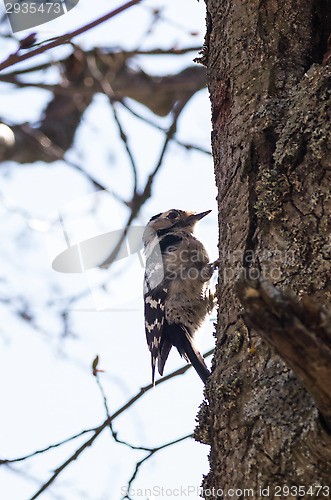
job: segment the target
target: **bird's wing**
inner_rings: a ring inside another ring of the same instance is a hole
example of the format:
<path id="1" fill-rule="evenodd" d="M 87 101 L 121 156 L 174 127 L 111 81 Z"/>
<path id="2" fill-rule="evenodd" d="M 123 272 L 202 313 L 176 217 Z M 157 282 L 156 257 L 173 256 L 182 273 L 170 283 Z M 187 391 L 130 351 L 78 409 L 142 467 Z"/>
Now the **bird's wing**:
<path id="1" fill-rule="evenodd" d="M 162 334 L 165 321 L 165 304 L 168 291 L 164 280 L 163 257 L 164 253 L 170 251 L 180 244 L 182 238 L 175 235 L 165 235 L 159 240 L 159 244 L 155 247 L 146 260 L 146 265 L 144 283 L 145 321 L 146 338 L 149 349 L 151 353 L 152 371 L 152 380 L 154 386 L 156 360 L 158 359 L 158 371 L 162 376 L 165 363 L 171 348 L 172 344 L 162 338 Z"/>
<path id="2" fill-rule="evenodd" d="M 152 371 L 152 381 L 154 386 L 155 370 L 156 361 L 161 351 L 162 333 L 165 319 L 164 316 L 164 307 L 165 309 L 162 293 L 154 291 L 154 293 L 145 295 L 145 327 L 147 343 L 151 353 Z"/>

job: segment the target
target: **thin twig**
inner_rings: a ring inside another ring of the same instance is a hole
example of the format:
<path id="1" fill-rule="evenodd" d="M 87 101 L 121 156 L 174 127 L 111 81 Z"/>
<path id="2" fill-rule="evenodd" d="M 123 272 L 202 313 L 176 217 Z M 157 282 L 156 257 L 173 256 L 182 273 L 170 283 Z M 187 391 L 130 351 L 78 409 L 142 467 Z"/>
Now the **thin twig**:
<path id="1" fill-rule="evenodd" d="M 143 0 L 132 0 L 92 22 L 78 29 L 55 38 L 56 39 L 52 41 L 27 53 L 19 55 L 18 52 L 12 54 L 2 63 L 0 63 L 0 71 L 6 68 L 23 61 L 31 58 L 48 50 L 70 42 L 73 38 L 84 33 L 106 21 L 131 7 L 141 2 Z"/>
<path id="2" fill-rule="evenodd" d="M 57 448 L 86 434 L 95 431 L 95 429 L 86 429 L 75 435 L 65 439 L 57 443 L 48 446 L 42 449 L 38 450 L 35 451 L 27 455 L 13 459 L 0 459 L 0 465 L 1 465 L 23 461 L 33 457 L 39 454 L 42 454 L 52 449 Z"/>
<path id="3" fill-rule="evenodd" d="M 117 433 L 114 430 L 112 424 L 106 395 L 100 380 L 99 374 L 96 371 L 95 375 L 97 384 L 101 393 L 103 400 L 104 406 L 109 424 L 109 427 L 113 438 L 117 443 L 122 444 L 130 448 L 135 450 L 139 450 L 151 452 L 153 448 L 150 448 L 139 446 L 132 445 L 132 444 L 125 441 L 121 440 L 117 437 Z"/>
<path id="4" fill-rule="evenodd" d="M 108 53 L 115 53 L 119 52 L 123 53 L 124 57 L 128 58 L 133 57 L 137 55 L 180 55 L 185 54 L 189 52 L 201 50 L 201 45 L 197 47 L 191 47 L 179 49 L 179 48 L 164 49 L 138 50 L 127 51 L 119 50 L 115 48 L 107 48 Z M 10 83 L 20 83 L 25 84 L 22 82 L 14 81 L 14 77 L 38 71 L 47 70 L 51 66 L 55 64 L 63 64 L 67 62 L 67 58 L 63 59 L 60 59 L 56 61 L 51 61 L 31 67 L 9 72 L 4 74 L 0 76 L 0 81 L 7 81 Z M 50 86 L 45 85 L 44 88 L 51 90 L 51 87 L 57 87 L 48 85 Z M 39 84 L 30 84 L 26 83 L 26 85 L 36 86 Z M 44 43 L 48 41 L 42 42 Z"/>
<path id="5" fill-rule="evenodd" d="M 170 442 L 160 446 L 151 450 L 149 454 L 144 457 L 143 459 L 136 463 L 135 469 L 129 481 L 128 480 L 127 490 L 127 494 L 121 498 L 123 499 L 125 498 L 130 499 L 129 493 L 132 484 L 135 479 L 142 464 L 150 458 L 157 452 L 168 447 L 193 437 L 193 433 L 187 435 Z"/>
<path id="6" fill-rule="evenodd" d="M 173 114 L 174 117 L 172 123 L 167 131 L 162 150 L 155 168 L 153 172 L 149 176 L 144 190 L 141 197 L 146 200 L 151 196 L 151 189 L 154 178 L 161 166 L 169 143 L 174 136 L 176 132 L 177 128 L 177 124 L 180 114 L 187 102 L 191 96 L 186 99 L 184 99 L 176 104 Z"/>
<path id="7" fill-rule="evenodd" d="M 24 126 L 15 125 L 24 136 L 32 141 L 42 152 L 45 155 L 52 161 L 59 160 L 65 161 L 68 166 L 76 170 L 86 177 L 86 179 L 91 182 L 91 183 L 97 191 L 104 191 L 108 192 L 104 185 L 103 185 L 93 177 L 78 164 L 65 158 L 64 159 L 65 151 L 54 143 L 39 129 L 37 130 L 24 124 Z M 127 202 L 114 192 L 111 192 L 111 194 L 114 198 L 122 203 L 127 206 Z M 42 144 L 44 140 L 50 142 L 50 144 L 46 149 Z"/>
<path id="8" fill-rule="evenodd" d="M 99 90 L 93 87 L 88 88 L 83 86 L 65 87 L 60 84 L 43 84 L 38 82 L 34 83 L 30 82 L 22 82 L 9 75 L 0 75 L 0 81 L 13 84 L 20 88 L 32 87 L 50 91 L 55 94 L 68 96 L 69 95 L 75 96 L 78 93 L 84 96 L 91 96 L 98 92 Z M 114 92 L 113 97 L 110 101 L 114 111 L 113 101 L 120 102 L 122 106 L 134 116 L 139 119 L 158 130 L 164 133 L 167 133 L 167 129 L 158 125 L 154 122 L 131 109 L 123 100 L 122 97 Z M 195 150 L 204 154 L 211 156 L 211 151 L 196 145 L 185 143 L 173 136 L 173 141 L 180 146 L 181 146 L 188 150 Z M 126 137 L 127 136 L 120 129 L 120 135 Z M 129 90 L 129 88 L 122 88 L 121 91 L 124 92 Z M 125 146 L 127 150 L 128 143 L 126 140 Z M 130 158 L 132 164 L 132 155 L 131 153 Z M 94 180 L 91 181 L 96 184 Z M 118 120 L 117 123 L 119 125 Z"/>
<path id="9" fill-rule="evenodd" d="M 132 200 L 136 196 L 138 179 L 137 176 L 137 170 L 134 158 L 128 143 L 128 139 L 126 134 L 120 121 L 114 103 L 114 93 L 110 83 L 109 82 L 102 73 L 97 66 L 95 56 L 87 56 L 87 64 L 90 71 L 91 75 L 98 83 L 101 88 L 108 98 L 111 107 L 113 111 L 114 118 L 119 130 L 121 140 L 122 140 L 130 161 L 133 173 L 134 186 L 133 191 Z"/>
<path id="10" fill-rule="evenodd" d="M 96 370 L 94 374 L 96 378 L 96 381 L 101 393 L 109 424 L 110 429 L 112 436 L 116 442 L 124 445 L 134 450 L 148 451 L 148 454 L 144 458 L 136 463 L 135 469 L 128 483 L 127 488 L 127 495 L 122 498 L 129 498 L 128 494 L 131 486 L 137 475 L 140 467 L 146 461 L 150 458 L 157 452 L 168 447 L 183 441 L 194 436 L 192 433 L 185 436 L 164 444 L 158 447 L 153 448 L 149 448 L 140 446 L 136 446 L 129 443 L 125 441 L 118 439 L 117 434 L 114 430 L 112 424 L 108 406 L 107 398 L 104 390 L 100 380 L 98 371 Z"/>
<path id="11" fill-rule="evenodd" d="M 155 168 L 149 176 L 142 194 L 137 192 L 135 197 L 131 200 L 131 213 L 129 217 L 124 230 L 116 246 L 110 255 L 100 266 L 102 268 L 108 268 L 113 263 L 117 256 L 126 237 L 128 231 L 133 221 L 137 216 L 142 206 L 151 196 L 151 189 L 154 179 L 162 164 L 164 157 L 166 151 L 170 141 L 173 137 L 176 131 L 177 121 L 182 110 L 187 101 L 182 102 L 184 103 L 178 103 L 178 105 L 174 112 L 174 119 L 166 134 L 166 135 L 162 150 Z"/>
<path id="12" fill-rule="evenodd" d="M 152 383 L 144 387 L 124 405 L 107 419 L 98 427 L 93 429 L 94 435 L 84 443 L 60 466 L 56 469 L 47 482 L 42 485 L 41 488 L 28 500 L 34 500 L 40 496 L 55 480 L 68 465 L 78 458 L 83 451 L 90 446 L 91 446 L 98 436 L 102 433 L 104 429 L 108 427 L 110 422 L 114 421 L 116 418 L 124 412 L 149 391 L 154 387 Z M 192 365 L 189 364 L 156 381 L 155 385 L 157 386 L 177 376 L 184 374 Z M 213 348 L 204 355 L 204 357 L 210 356 L 214 350 Z"/>
<path id="13" fill-rule="evenodd" d="M 75 163 L 64 158 L 63 160 L 65 161 L 67 165 L 73 168 L 82 174 L 87 180 L 91 182 L 91 184 L 95 187 L 97 191 L 105 191 L 110 193 L 113 198 L 125 205 L 128 206 L 128 203 L 116 193 L 105 188 L 105 186 L 103 185 L 93 177 L 89 173 L 76 163 Z"/>
<path id="14" fill-rule="evenodd" d="M 112 108 L 114 116 L 114 118 L 119 130 L 121 140 L 123 141 L 124 145 L 125 148 L 129 157 L 132 169 L 134 183 L 132 200 L 136 196 L 138 184 L 138 181 L 137 170 L 134 158 L 128 143 L 128 139 L 126 134 L 124 131 L 120 121 L 118 117 L 118 114 L 115 107 L 115 105 L 110 99 L 110 104 Z"/>
<path id="15" fill-rule="evenodd" d="M 143 116 L 135 111 L 126 104 L 122 99 L 116 100 L 129 112 L 134 116 L 147 124 L 160 131 L 167 134 L 167 130 L 146 117 Z M 181 141 L 177 138 L 173 136 L 173 141 L 180 146 L 181 146 L 188 150 L 192 149 L 210 156 L 212 155 L 211 151 L 198 146 L 192 144 L 188 144 Z"/>
<path id="16" fill-rule="evenodd" d="M 201 50 L 202 49 L 201 44 L 200 46 L 184 48 L 180 49 L 175 48 L 167 49 L 162 49 L 140 50 L 126 51 L 123 53 L 130 56 L 141 55 L 179 55 L 194 51 L 196 52 Z"/>

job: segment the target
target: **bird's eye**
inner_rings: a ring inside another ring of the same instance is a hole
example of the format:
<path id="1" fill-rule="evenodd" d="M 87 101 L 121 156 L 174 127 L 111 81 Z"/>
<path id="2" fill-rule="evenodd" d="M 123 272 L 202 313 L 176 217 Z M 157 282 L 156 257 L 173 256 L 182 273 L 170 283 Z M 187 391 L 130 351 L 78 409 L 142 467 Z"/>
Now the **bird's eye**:
<path id="1" fill-rule="evenodd" d="M 166 217 L 169 219 L 174 219 L 178 217 L 178 212 L 174 211 L 173 211 Z"/>

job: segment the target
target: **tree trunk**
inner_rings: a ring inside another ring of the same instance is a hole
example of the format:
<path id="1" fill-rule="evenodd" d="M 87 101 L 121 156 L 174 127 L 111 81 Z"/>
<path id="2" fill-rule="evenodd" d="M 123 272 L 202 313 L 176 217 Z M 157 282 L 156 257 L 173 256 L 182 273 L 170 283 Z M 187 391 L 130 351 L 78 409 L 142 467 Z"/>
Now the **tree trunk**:
<path id="1" fill-rule="evenodd" d="M 306 295 L 321 306 L 326 305 L 330 292 L 328 277 L 330 257 L 329 233 L 330 145 L 330 50 L 328 39 L 331 22 L 331 3 L 323 0 L 249 0 L 207 0 L 207 27 L 206 42 L 201 62 L 207 66 L 213 125 L 212 140 L 219 209 L 219 244 L 221 263 L 218 291 L 219 311 L 216 333 L 217 341 L 212 375 L 206 386 L 206 399 L 200 410 L 196 438 L 210 446 L 210 472 L 204 479 L 205 498 L 287 498 L 330 498 L 331 468 L 331 432 L 320 417 L 314 394 L 314 379 L 307 384 L 303 370 L 292 372 L 286 356 L 281 357 L 276 353 L 279 328 L 274 328 L 271 347 L 255 332 L 263 330 L 263 325 L 243 309 L 236 293 L 236 284 L 240 273 L 243 280 L 269 280 L 279 291 L 289 289 L 299 297 Z M 277 309 L 274 304 L 265 326 L 269 331 L 274 316 L 278 322 Z M 285 335 L 300 335 L 300 328 L 288 329 L 284 322 Z M 241 290 L 239 296 L 246 309 L 245 293 Z M 323 338 L 330 348 L 330 335 Z M 302 303 L 295 298 L 296 309 Z"/>

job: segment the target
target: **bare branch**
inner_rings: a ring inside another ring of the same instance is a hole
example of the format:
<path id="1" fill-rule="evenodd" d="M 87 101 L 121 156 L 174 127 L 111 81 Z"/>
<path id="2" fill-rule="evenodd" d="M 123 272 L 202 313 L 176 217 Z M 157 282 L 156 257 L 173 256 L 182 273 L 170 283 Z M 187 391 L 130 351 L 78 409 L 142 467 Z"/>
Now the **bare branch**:
<path id="1" fill-rule="evenodd" d="M 108 268 L 115 260 L 120 250 L 129 229 L 133 221 L 137 216 L 143 204 L 150 198 L 153 181 L 163 162 L 164 156 L 171 140 L 176 132 L 177 122 L 180 114 L 189 98 L 178 103 L 175 108 L 173 121 L 167 132 L 161 152 L 158 161 L 154 170 L 149 176 L 144 189 L 142 193 L 136 192 L 133 197 L 130 203 L 131 209 L 131 213 L 125 228 L 116 246 L 110 255 L 100 266 L 102 268 Z"/>
<path id="2" fill-rule="evenodd" d="M 42 449 L 38 450 L 35 451 L 27 455 L 20 457 L 12 459 L 0 459 L 0 465 L 19 462 L 24 461 L 37 455 L 42 454 L 52 449 L 57 448 L 86 434 L 92 432 L 96 429 L 87 429 L 80 432 L 75 435 L 63 440 L 59 442 L 48 446 Z"/>
<path id="3" fill-rule="evenodd" d="M 129 400 L 129 401 L 113 414 L 108 417 L 99 427 L 92 429 L 93 435 L 84 443 L 61 465 L 57 468 L 47 482 L 42 485 L 41 488 L 28 500 L 34 500 L 40 496 L 55 480 L 68 465 L 78 458 L 85 449 L 92 445 L 95 440 L 103 431 L 106 428 L 120 415 L 124 412 L 149 391 L 153 388 L 153 384 L 149 384 L 146 386 L 141 388 L 139 392 Z M 192 366 L 188 364 L 156 381 L 155 385 L 157 386 L 177 376 L 184 374 Z M 212 354 L 214 350 L 213 348 L 204 355 L 204 358 Z"/>
<path id="4" fill-rule="evenodd" d="M 161 166 L 169 143 L 174 136 L 176 132 L 177 128 L 177 124 L 180 114 L 187 102 L 189 97 L 177 103 L 174 110 L 174 116 L 173 121 L 166 134 L 165 140 L 159 159 L 153 172 L 150 174 L 143 193 L 142 194 L 143 199 L 148 199 L 151 195 L 151 189 L 154 178 Z"/>
<path id="5" fill-rule="evenodd" d="M 129 493 L 131 486 L 137 475 L 142 464 L 150 458 L 157 452 L 161 450 L 166 448 L 183 441 L 189 438 L 193 438 L 193 434 L 192 433 L 165 444 L 153 449 L 141 460 L 136 464 L 135 469 L 128 483 L 127 488 L 127 493 L 128 494 L 121 498 L 125 498 L 130 499 Z"/>
<path id="6" fill-rule="evenodd" d="M 136 55 L 180 55 L 185 54 L 192 51 L 196 52 L 201 50 L 202 46 L 194 46 L 196 47 L 191 47 L 179 49 L 180 48 L 162 49 L 158 49 L 144 50 L 146 51 L 140 50 L 128 51 L 125 53 L 131 56 L 129 57 Z"/>
<path id="7" fill-rule="evenodd" d="M 124 130 L 117 113 L 116 108 L 114 103 L 110 101 L 111 106 L 113 111 L 114 118 L 119 130 L 120 137 L 124 144 L 124 146 L 127 152 L 131 164 L 133 175 L 133 183 L 134 185 L 133 190 L 133 194 L 132 198 L 133 200 L 136 195 L 137 191 L 138 183 L 137 169 L 135 161 L 129 145 L 127 136 Z"/>
<path id="8" fill-rule="evenodd" d="M 10 139 L 3 134 L 0 161 L 9 160 L 21 163 L 32 163 L 36 161 L 52 162 L 62 157 L 72 145 L 76 131 L 81 122 L 82 117 L 96 93 L 102 92 L 106 94 L 112 106 L 115 101 L 123 102 L 124 98 L 128 97 L 141 103 L 159 116 L 165 116 L 176 109 L 176 103 L 186 103 L 192 95 L 206 85 L 206 70 L 201 67 L 188 67 L 174 75 L 162 76 L 149 76 L 141 70 L 132 70 L 127 63 L 128 56 L 124 53 L 103 53 L 97 48 L 85 53 L 77 48 L 63 63 L 62 83 L 53 85 L 20 81 L 16 75 L 3 75 L 0 80 L 12 83 L 21 87 L 35 87 L 52 91 L 53 97 L 45 108 L 39 127 L 32 127 L 27 124 L 7 125 L 10 129 Z M 137 181 L 137 169 L 122 126 L 119 122 L 115 109 L 115 119 L 120 127 L 120 134 L 130 158 L 134 175 L 134 182 Z M 194 146 L 185 144 L 186 149 L 194 148 L 203 151 Z M 36 142 L 44 147 L 35 148 Z"/>
<path id="9" fill-rule="evenodd" d="M 200 45 L 195 47 L 189 47 L 180 49 L 178 48 L 162 49 L 140 50 L 136 49 L 136 50 L 129 51 L 119 50 L 124 55 L 125 58 L 129 58 L 133 57 L 137 55 L 180 55 L 185 54 L 189 52 L 202 50 Z M 58 63 L 61 64 L 65 63 L 66 59 L 60 59 L 55 63 L 51 61 L 38 65 L 27 68 L 14 71 L 6 73 L 1 75 L 0 80 L 11 83 L 15 83 L 19 84 L 19 80 L 14 80 L 14 77 L 19 76 L 33 72 L 45 70 Z M 119 49 L 113 48 L 104 48 L 103 51 L 110 53 L 116 53 Z M 44 88 L 51 90 L 50 86 L 45 85 Z M 31 85 L 35 86 L 38 84 L 33 84 Z M 73 43 L 72 45 L 76 47 Z"/>
<path id="10" fill-rule="evenodd" d="M 304 296 L 301 300 L 290 291 L 281 291 L 277 289 L 266 280 L 254 279 L 247 279 L 242 276 L 238 283 L 237 294 L 245 309 L 245 317 L 251 327 L 257 331 L 278 353 L 301 380 L 311 395 L 322 415 L 327 426 L 331 429 L 331 316 L 328 311 L 312 301 L 308 296 Z"/>
<path id="11" fill-rule="evenodd" d="M 112 88 L 109 82 L 97 66 L 95 57 L 89 56 L 88 55 L 87 60 L 88 67 L 94 79 L 98 81 L 105 94 L 106 94 L 109 100 L 110 105 L 113 111 L 114 118 L 119 130 L 120 137 L 123 142 L 131 164 L 133 173 L 134 185 L 133 194 L 132 199 L 136 195 L 137 189 L 137 170 L 134 158 L 128 143 L 128 139 L 125 133 L 118 116 L 114 103 L 114 93 Z"/>
<path id="12" fill-rule="evenodd" d="M 107 14 L 77 30 L 68 33 L 55 38 L 54 40 L 42 46 L 27 53 L 19 55 L 18 52 L 12 54 L 2 63 L 0 63 L 0 71 L 6 68 L 23 61 L 31 58 L 48 50 L 70 42 L 73 38 L 84 33 L 106 21 L 131 7 L 141 2 L 143 0 L 132 0 L 130 1 Z"/>
<path id="13" fill-rule="evenodd" d="M 104 405 L 106 411 L 107 419 L 109 423 L 109 427 L 113 438 L 117 443 L 122 444 L 132 449 L 137 450 L 148 451 L 152 451 L 152 449 L 147 447 L 139 446 L 132 445 L 132 444 L 125 441 L 121 440 L 117 437 L 117 433 L 114 430 L 112 425 L 111 418 L 108 406 L 107 398 L 99 377 L 98 371 L 95 372 L 96 381 L 102 396 Z"/>
<path id="14" fill-rule="evenodd" d="M 151 120 L 146 117 L 143 116 L 130 108 L 123 100 L 119 99 L 118 102 L 128 111 L 134 116 L 139 119 L 151 126 L 167 134 L 167 130 L 155 123 Z M 175 137 L 173 137 L 173 141 L 180 146 L 181 146 L 188 150 L 195 150 L 202 153 L 206 154 L 210 156 L 212 155 L 211 151 L 196 145 L 185 143 L 181 141 Z"/>

